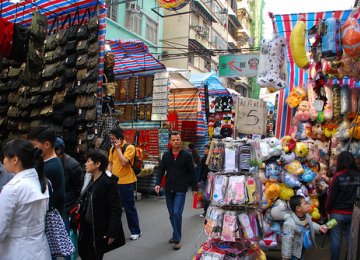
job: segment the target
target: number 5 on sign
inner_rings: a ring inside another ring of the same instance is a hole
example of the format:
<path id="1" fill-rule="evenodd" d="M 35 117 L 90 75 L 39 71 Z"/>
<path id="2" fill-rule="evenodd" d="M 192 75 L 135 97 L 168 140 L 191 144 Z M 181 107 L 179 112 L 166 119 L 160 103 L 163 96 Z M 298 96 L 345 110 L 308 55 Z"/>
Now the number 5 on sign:
<path id="1" fill-rule="evenodd" d="M 236 117 L 235 121 L 236 129 L 238 133 L 249 134 L 259 134 L 261 135 L 266 134 L 266 129 L 267 107 L 266 102 L 262 100 L 253 99 L 245 98 L 238 98 L 236 105 Z"/>

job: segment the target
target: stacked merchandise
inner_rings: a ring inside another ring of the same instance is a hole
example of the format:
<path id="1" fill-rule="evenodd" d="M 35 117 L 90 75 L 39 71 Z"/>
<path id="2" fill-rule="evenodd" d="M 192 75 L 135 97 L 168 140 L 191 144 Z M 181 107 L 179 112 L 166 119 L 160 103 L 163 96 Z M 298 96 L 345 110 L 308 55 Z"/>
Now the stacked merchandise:
<path id="1" fill-rule="evenodd" d="M 205 232 L 208 236 L 209 240 L 203 244 L 194 259 L 259 259 L 264 256 L 263 252 L 258 248 L 257 242 L 262 234 L 262 223 L 261 204 L 262 188 L 260 180 L 257 173 L 249 171 L 249 167 L 243 168 L 242 165 L 250 165 L 250 162 L 256 154 L 254 153 L 256 146 L 256 142 L 248 143 L 245 141 L 235 141 L 231 139 L 224 140 L 213 140 L 211 144 L 208 160 L 209 169 L 213 172 L 209 173 L 205 195 L 211 202 L 210 206 L 207 211 L 205 221 Z"/>
<path id="2" fill-rule="evenodd" d="M 118 119 L 121 122 L 151 121 L 152 105 L 153 83 L 154 79 L 154 75 L 146 75 L 148 76 L 143 76 L 120 79 L 118 82 L 118 86 L 115 93 L 115 109 L 117 113 L 121 115 Z"/>
<path id="3" fill-rule="evenodd" d="M 235 112 L 234 111 L 235 107 L 234 106 L 234 99 L 230 96 L 209 96 L 209 111 L 208 120 L 209 124 L 208 129 L 210 137 L 221 138 L 232 137 L 233 133 L 234 125 Z"/>
<path id="4" fill-rule="evenodd" d="M 69 151 L 75 151 L 75 144 L 78 151 L 84 151 L 88 145 L 92 145 L 95 141 L 95 127 L 97 95 L 99 45 L 98 38 L 98 15 L 90 16 L 90 11 L 86 10 L 81 18 L 78 11 L 72 19 L 70 13 L 65 17 L 56 17 L 51 24 L 47 24 L 47 18 L 39 13 L 34 11 L 30 32 L 26 62 L 21 64 L 7 59 L 2 62 L 2 70 L 0 74 L 1 86 L 1 111 L 3 116 L 0 122 L 1 126 L 1 139 L 24 135 L 34 127 L 42 125 L 48 125 L 53 127 L 58 135 L 63 136 Z"/>

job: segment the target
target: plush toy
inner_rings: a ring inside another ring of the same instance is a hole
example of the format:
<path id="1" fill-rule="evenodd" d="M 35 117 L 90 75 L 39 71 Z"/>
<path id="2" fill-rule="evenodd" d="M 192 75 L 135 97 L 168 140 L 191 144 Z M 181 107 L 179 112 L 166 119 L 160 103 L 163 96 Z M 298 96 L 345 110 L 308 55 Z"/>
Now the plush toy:
<path id="1" fill-rule="evenodd" d="M 300 102 L 306 98 L 306 93 L 305 89 L 301 86 L 297 86 L 299 87 L 294 87 L 290 92 L 288 98 L 287 96 L 286 103 L 292 108 L 293 108 L 297 107 L 300 103 Z"/>
<path id="2" fill-rule="evenodd" d="M 314 145 L 314 156 L 316 161 L 320 161 L 321 160 L 322 162 L 329 159 L 329 142 L 325 141 L 323 142 L 319 140 L 315 140 Z"/>
<path id="3" fill-rule="evenodd" d="M 269 92 L 273 93 L 274 92 L 286 88 L 287 84 L 285 59 L 284 50 L 286 46 L 286 40 L 283 36 L 276 35 L 273 39 L 269 40 L 264 39 L 261 41 L 260 52 L 260 64 L 263 66 L 259 66 L 259 68 L 256 82 L 263 88 L 268 88 Z"/>
<path id="4" fill-rule="evenodd" d="M 263 221 L 263 230 L 264 232 L 263 239 L 259 241 L 259 245 L 263 248 L 274 248 L 278 245 L 277 240 L 277 236 L 271 229 L 270 223 L 266 222 L 268 221 Z"/>
<path id="5" fill-rule="evenodd" d="M 351 125 L 350 121 L 348 119 L 344 119 L 340 124 L 337 129 L 337 133 L 335 135 L 340 141 L 344 141 L 350 138 L 351 136 L 351 130 L 350 132 Z"/>
<path id="6" fill-rule="evenodd" d="M 309 162 L 312 162 L 310 161 L 314 160 L 314 140 L 312 139 L 307 139 L 306 141 L 307 147 L 308 145 L 309 150 L 306 156 L 306 160 Z"/>
<path id="7" fill-rule="evenodd" d="M 310 120 L 315 121 L 313 120 L 317 120 L 318 116 L 318 112 L 315 108 L 315 100 L 317 99 L 317 95 L 314 90 L 314 83 L 310 83 L 308 86 L 308 92 L 309 110 Z"/>
<path id="8" fill-rule="evenodd" d="M 283 183 L 280 184 L 281 188 L 279 196 L 280 199 L 288 201 L 294 194 L 294 190 L 291 188 L 287 186 Z"/>
<path id="9" fill-rule="evenodd" d="M 311 136 L 311 130 L 312 128 L 310 123 L 308 122 L 299 122 L 299 124 L 298 125 L 293 127 L 293 132 L 291 135 L 291 137 L 300 141 L 304 140 Z"/>
<path id="10" fill-rule="evenodd" d="M 284 168 L 289 174 L 300 175 L 304 172 L 304 168 L 303 170 L 301 163 L 298 161 L 296 160 L 284 166 Z"/>
<path id="11" fill-rule="evenodd" d="M 318 122 L 316 122 L 312 127 L 312 135 L 313 139 L 322 140 L 324 140 L 324 125 Z"/>
<path id="12" fill-rule="evenodd" d="M 300 121 L 308 121 L 310 117 L 309 110 L 309 102 L 307 101 L 301 101 L 293 118 L 293 125 L 297 125 L 299 122 Z"/>
<path id="13" fill-rule="evenodd" d="M 333 118 L 336 119 L 340 118 L 340 85 L 336 84 L 335 84 L 332 85 L 333 97 Z"/>
<path id="14" fill-rule="evenodd" d="M 280 155 L 282 151 L 282 147 L 281 143 L 278 139 L 274 137 L 269 137 L 271 138 L 266 138 L 260 142 L 260 146 L 261 158 L 262 161 L 265 161 L 274 156 L 276 156 Z"/>
<path id="15" fill-rule="evenodd" d="M 301 185 L 301 181 L 300 183 L 298 176 L 297 178 L 297 175 L 288 174 L 284 174 L 283 181 L 283 183 L 289 187 L 293 188 L 296 187 L 300 186 Z"/>
<path id="16" fill-rule="evenodd" d="M 350 112 L 350 101 L 351 97 L 350 96 L 350 92 L 349 85 L 343 85 L 340 89 L 340 115 L 343 116 L 344 116 Z"/>
<path id="17" fill-rule="evenodd" d="M 358 97 L 359 93 L 358 88 L 351 88 L 351 99 L 350 104 L 351 108 L 349 114 L 348 112 L 348 117 L 350 118 L 354 118 L 356 115 L 358 107 Z"/>
<path id="18" fill-rule="evenodd" d="M 289 214 L 290 216 L 290 212 L 286 202 L 280 199 L 278 199 L 273 205 L 270 210 L 270 212 L 269 214 L 272 220 L 275 221 L 282 221 L 286 219 Z"/>
<path id="19" fill-rule="evenodd" d="M 360 117 L 355 118 L 352 122 L 351 125 L 352 126 L 349 131 L 351 135 L 352 135 L 354 139 L 360 140 Z"/>
<path id="20" fill-rule="evenodd" d="M 303 164 L 304 172 L 300 177 L 300 180 L 303 182 L 307 182 L 305 183 L 311 182 L 313 181 L 316 175 L 308 166 L 304 165 Z"/>
<path id="21" fill-rule="evenodd" d="M 290 47 L 291 51 L 294 61 L 298 67 L 302 69 L 306 69 L 310 67 L 310 62 L 306 54 L 305 43 L 306 33 L 306 29 L 305 18 L 301 16 L 297 22 L 296 23 L 290 35 Z"/>
<path id="22" fill-rule="evenodd" d="M 283 150 L 282 152 L 279 159 L 278 158 L 277 163 L 281 165 L 285 165 L 290 163 L 295 160 L 295 156 L 296 157 L 294 152 L 285 153 Z"/>
<path id="23" fill-rule="evenodd" d="M 281 187 L 279 183 L 269 182 L 265 184 L 265 195 L 267 202 L 267 206 L 271 206 L 276 200 L 279 196 L 280 195 Z"/>
<path id="24" fill-rule="evenodd" d="M 337 124 L 335 124 L 327 123 L 326 125 L 325 123 L 324 133 L 325 137 L 330 138 L 336 134 L 337 128 Z"/>
<path id="25" fill-rule="evenodd" d="M 358 22 L 356 18 L 350 16 L 345 22 L 342 27 L 341 29 L 342 33 L 342 39 L 343 49 L 345 53 L 353 57 L 360 55 L 360 47 L 358 44 L 360 41 L 360 27 Z"/>
<path id="26" fill-rule="evenodd" d="M 326 96 L 327 101 L 326 102 L 324 108 L 324 117 L 326 121 L 328 121 L 332 120 L 333 116 L 333 102 L 332 95 L 333 97 L 332 90 L 329 86 L 325 85 L 324 88 Z"/>
<path id="27" fill-rule="evenodd" d="M 265 173 L 265 177 L 270 181 L 274 181 L 272 182 L 278 181 L 281 173 L 281 168 L 277 163 L 276 161 L 271 159 L 266 164 Z"/>
<path id="28" fill-rule="evenodd" d="M 288 136 L 284 136 L 281 140 L 282 146 L 283 151 L 286 153 L 287 153 L 294 150 L 295 148 L 296 143 L 294 139 L 291 136 L 287 135 Z"/>
<path id="29" fill-rule="evenodd" d="M 296 144 L 295 153 L 297 157 L 306 157 L 307 153 L 308 155 L 309 149 L 309 148 L 307 144 L 302 142 L 297 142 Z"/>
<path id="30" fill-rule="evenodd" d="M 310 208 L 310 214 L 312 218 L 312 219 L 317 220 L 319 220 L 321 217 L 321 215 L 317 207 L 312 207 L 314 208 Z"/>

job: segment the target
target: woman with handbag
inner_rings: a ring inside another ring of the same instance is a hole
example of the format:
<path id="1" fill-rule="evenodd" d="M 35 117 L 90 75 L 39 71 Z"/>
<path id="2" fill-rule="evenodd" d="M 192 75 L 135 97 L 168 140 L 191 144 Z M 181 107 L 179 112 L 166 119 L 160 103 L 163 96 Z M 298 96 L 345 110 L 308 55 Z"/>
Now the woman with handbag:
<path id="1" fill-rule="evenodd" d="M 108 164 L 107 156 L 99 149 L 89 151 L 85 154 L 86 164 L 85 162 L 86 172 L 92 173 L 92 179 L 82 196 L 80 210 L 80 230 L 78 246 L 78 251 L 81 259 L 86 260 L 92 259 L 97 260 L 103 259 L 103 254 L 125 244 L 125 239 L 121 219 L 121 201 L 117 186 L 117 177 L 113 175 L 108 176 L 106 172 Z"/>
<path id="2" fill-rule="evenodd" d="M 4 186 L 0 195 L 0 257 L 2 260 L 23 259 L 28 259 L 47 260 L 51 258 L 48 242 L 45 233 L 45 216 L 47 211 L 49 198 L 43 167 L 42 151 L 35 147 L 29 142 L 25 140 L 11 140 L 2 149 L 4 157 L 3 163 L 5 168 L 8 173 L 14 173 L 14 177 Z"/>

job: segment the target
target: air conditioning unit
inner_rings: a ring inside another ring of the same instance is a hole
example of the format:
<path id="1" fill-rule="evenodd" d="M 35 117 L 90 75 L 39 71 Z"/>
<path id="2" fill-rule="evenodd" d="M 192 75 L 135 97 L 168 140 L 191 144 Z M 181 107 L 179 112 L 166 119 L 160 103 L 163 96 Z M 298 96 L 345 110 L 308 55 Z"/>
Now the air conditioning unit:
<path id="1" fill-rule="evenodd" d="M 141 12 L 141 8 L 139 4 L 135 3 L 129 3 L 127 9 L 129 11 L 133 13 L 139 13 Z"/>

